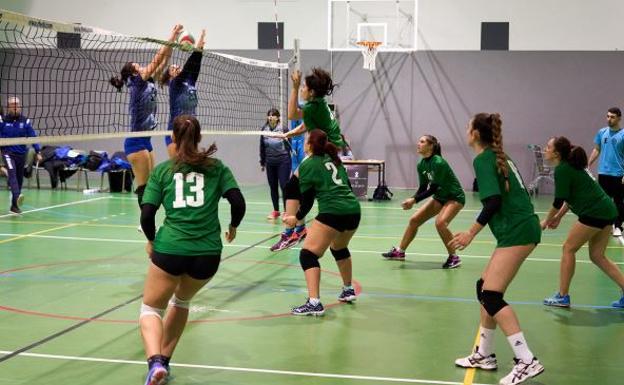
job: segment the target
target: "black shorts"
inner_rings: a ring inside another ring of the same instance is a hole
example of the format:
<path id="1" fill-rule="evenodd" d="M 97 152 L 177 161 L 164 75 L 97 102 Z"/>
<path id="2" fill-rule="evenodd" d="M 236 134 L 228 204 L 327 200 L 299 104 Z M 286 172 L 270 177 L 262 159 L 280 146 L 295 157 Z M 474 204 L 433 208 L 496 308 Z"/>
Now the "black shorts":
<path id="1" fill-rule="evenodd" d="M 189 256 L 185 256 L 161 253 L 153 251 L 151 259 L 154 264 L 169 274 L 175 276 L 186 274 L 194 279 L 203 280 L 209 279 L 215 275 L 219 267 L 221 256 L 217 255 Z"/>
<path id="2" fill-rule="evenodd" d="M 361 213 L 355 214 L 339 215 L 324 213 L 319 213 L 315 219 L 320 222 L 340 232 L 355 230 L 358 228 L 360 221 L 361 217 Z"/>
<path id="3" fill-rule="evenodd" d="M 608 226 L 612 226 L 615 221 L 615 218 L 608 220 L 597 218 L 586 216 L 579 216 L 578 221 L 579 219 L 579 222 L 587 226 L 602 229 Z"/>

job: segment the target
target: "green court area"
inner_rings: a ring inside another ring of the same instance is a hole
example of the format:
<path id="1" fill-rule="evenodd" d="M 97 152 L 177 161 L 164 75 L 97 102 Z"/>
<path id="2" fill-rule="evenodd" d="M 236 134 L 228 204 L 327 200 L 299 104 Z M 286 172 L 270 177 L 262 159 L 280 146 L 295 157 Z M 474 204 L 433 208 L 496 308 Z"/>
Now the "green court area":
<path id="1" fill-rule="evenodd" d="M 341 284 L 333 258 L 328 254 L 321 260 L 322 274 L 321 299 L 328 308 L 323 318 L 301 318 L 289 315 L 290 308 L 305 302 L 306 292 L 297 247 L 277 253 L 269 252 L 282 226 L 264 219 L 271 209 L 268 188 L 261 186 L 246 186 L 247 213 L 234 242 L 225 246 L 218 275 L 192 302 L 191 321 L 172 360 L 172 384 L 312 384 L 317 385 L 402 384 L 494 384 L 512 368 L 512 353 L 502 333 L 497 333 L 498 372 L 476 372 L 454 367 L 455 358 L 469 354 L 479 325 L 474 285 L 495 244 L 490 232 L 484 230 L 470 247 L 461 254 L 463 266 L 450 271 L 440 268 L 447 256 L 432 222 L 423 225 L 404 262 L 384 261 L 379 254 L 398 243 L 410 213 L 401 210 L 398 203 L 410 193 L 399 191 L 391 202 L 364 202 L 361 226 L 351 245 L 356 286 L 361 292 L 356 304 L 336 304 Z M 133 194 L 85 194 L 69 191 L 27 190 L 22 216 L 0 215 L 0 384 L 143 384 L 146 367 L 137 324 L 143 281 L 148 263 L 143 235 L 137 231 L 139 211 Z M 608 307 L 621 293 L 617 287 L 589 261 L 586 247 L 580 251 L 571 293 L 572 309 L 547 308 L 541 301 L 557 289 L 561 245 L 574 218 L 570 213 L 557 230 L 543 233 L 542 243 L 523 266 L 505 297 L 515 307 L 529 344 L 547 370 L 528 384 L 620 384 L 624 351 L 624 311 Z M 479 200 L 469 192 L 466 207 L 451 224 L 452 231 L 466 230 L 481 209 Z M 613 239 L 607 253 L 620 267 L 624 264 L 623 247 Z M 550 206 L 551 196 L 536 198 L 535 206 L 541 217 Z M 229 207 L 225 199 L 220 206 L 221 225 L 229 223 Z M 9 208 L 9 192 L 0 196 L 0 208 Z"/>

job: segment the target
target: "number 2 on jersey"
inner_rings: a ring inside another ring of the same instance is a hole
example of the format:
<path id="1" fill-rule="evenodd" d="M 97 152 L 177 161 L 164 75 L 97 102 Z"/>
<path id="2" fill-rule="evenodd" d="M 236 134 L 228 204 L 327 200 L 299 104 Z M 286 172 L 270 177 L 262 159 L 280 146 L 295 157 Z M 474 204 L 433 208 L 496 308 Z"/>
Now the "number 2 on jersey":
<path id="1" fill-rule="evenodd" d="M 173 203 L 173 208 L 196 207 L 201 207 L 204 203 L 204 175 L 194 172 L 190 172 L 185 176 L 181 173 L 174 173 L 175 187 L 175 199 Z M 194 195 L 184 195 L 184 189 L 185 181 L 189 186 L 189 191 Z"/>
<path id="2" fill-rule="evenodd" d="M 337 185 L 342 185 L 343 183 L 341 179 L 339 179 L 338 174 L 338 170 L 334 163 L 330 162 L 326 162 L 325 165 L 326 169 L 332 172 L 332 181 Z"/>

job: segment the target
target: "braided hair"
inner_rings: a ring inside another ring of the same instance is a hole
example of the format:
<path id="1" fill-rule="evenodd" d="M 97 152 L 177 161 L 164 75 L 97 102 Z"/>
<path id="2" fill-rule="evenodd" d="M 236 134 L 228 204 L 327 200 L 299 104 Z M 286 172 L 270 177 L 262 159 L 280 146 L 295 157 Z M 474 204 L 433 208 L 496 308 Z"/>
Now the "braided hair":
<path id="1" fill-rule="evenodd" d="M 504 177 L 506 191 L 509 191 L 509 169 L 507 161 L 507 156 L 503 149 L 502 122 L 501 117 L 499 113 L 494 113 L 490 114 L 486 113 L 480 113 L 474 116 L 472 126 L 473 129 L 478 131 L 481 143 L 490 147 L 496 156 L 497 171 Z"/>

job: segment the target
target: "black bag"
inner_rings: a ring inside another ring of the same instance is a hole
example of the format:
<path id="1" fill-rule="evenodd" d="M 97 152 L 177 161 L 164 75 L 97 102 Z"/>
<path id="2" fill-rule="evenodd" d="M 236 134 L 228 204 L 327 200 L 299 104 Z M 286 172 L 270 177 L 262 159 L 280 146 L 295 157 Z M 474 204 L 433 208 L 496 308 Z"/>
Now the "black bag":
<path id="1" fill-rule="evenodd" d="M 390 200 L 393 195 L 393 194 L 386 185 L 379 185 L 374 191 L 373 195 L 372 200 Z"/>
<path id="2" fill-rule="evenodd" d="M 91 171 L 96 171 L 102 162 L 103 158 L 104 158 L 102 154 L 99 153 L 91 150 L 85 161 L 83 167 Z"/>
<path id="3" fill-rule="evenodd" d="M 132 186 L 133 176 L 132 172 L 128 170 L 129 171 L 108 172 L 109 184 L 109 192 L 121 192 L 125 189 L 126 192 L 132 192 Z M 125 183 L 125 187 L 121 185 Z M 124 179 L 124 173 L 125 175 L 125 182 Z"/>

